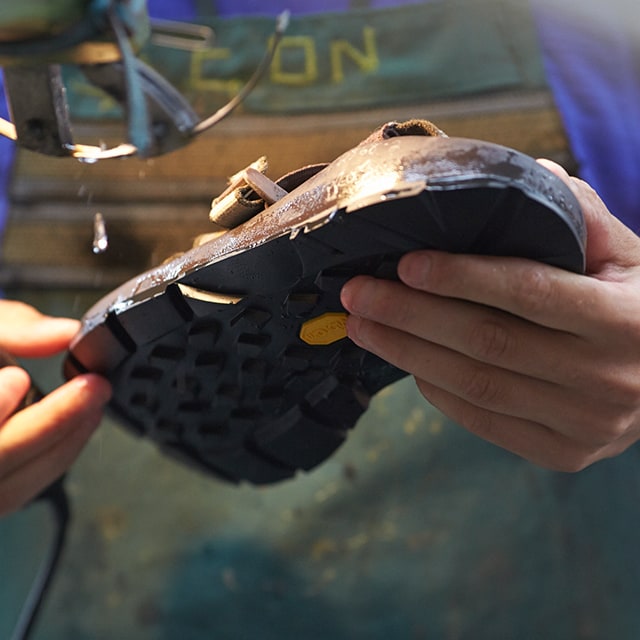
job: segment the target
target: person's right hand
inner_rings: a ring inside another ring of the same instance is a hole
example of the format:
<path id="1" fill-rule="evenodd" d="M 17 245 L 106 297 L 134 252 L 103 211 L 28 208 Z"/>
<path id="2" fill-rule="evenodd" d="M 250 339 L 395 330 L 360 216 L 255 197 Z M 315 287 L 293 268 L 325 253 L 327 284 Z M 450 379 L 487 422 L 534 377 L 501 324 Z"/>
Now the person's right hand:
<path id="1" fill-rule="evenodd" d="M 588 230 L 585 276 L 521 258 L 449 254 L 437 251 L 418 251 L 402 257 L 398 269 L 400 283 L 360 276 L 349 281 L 342 290 L 342 304 L 351 313 L 347 323 L 349 337 L 357 344 L 414 376 L 424 397 L 445 414 L 476 435 L 546 468 L 576 472 L 599 460 L 617 455 L 640 440 L 640 238 L 609 213 L 601 199 L 585 182 L 569 176 L 559 165 L 546 161 L 540 161 L 572 189 L 583 209 Z"/>

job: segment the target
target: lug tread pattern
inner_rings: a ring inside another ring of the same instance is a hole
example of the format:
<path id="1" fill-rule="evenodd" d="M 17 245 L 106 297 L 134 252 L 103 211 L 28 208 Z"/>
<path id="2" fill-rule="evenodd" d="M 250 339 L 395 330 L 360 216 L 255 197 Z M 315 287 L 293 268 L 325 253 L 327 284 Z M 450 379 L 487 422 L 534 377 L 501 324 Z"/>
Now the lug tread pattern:
<path id="1" fill-rule="evenodd" d="M 303 282 L 302 290 L 271 297 L 251 296 L 234 305 L 212 305 L 208 316 L 202 310 L 168 330 L 166 320 L 160 321 L 161 330 L 150 325 L 145 340 L 137 312 L 133 323 L 126 310 L 110 323 L 115 332 L 129 334 L 127 328 L 134 324 L 136 348 L 109 376 L 114 386 L 113 411 L 134 429 L 158 443 L 164 449 L 226 480 L 259 484 L 274 482 L 320 464 L 339 447 L 368 404 L 370 395 L 359 381 L 365 354 L 346 339 L 327 346 L 309 346 L 298 338 L 299 325 L 308 317 L 314 317 L 330 310 L 339 311 L 338 292 L 342 284 L 355 273 L 386 269 L 398 260 L 383 255 L 339 269 L 332 267 Z M 156 306 L 177 305 L 167 316 L 174 318 L 189 301 L 178 301 L 175 290 Z M 153 322 L 153 315 L 146 315 L 146 323 Z"/>
<path id="2" fill-rule="evenodd" d="M 184 297 L 174 284 L 152 299 L 123 310 L 83 338 L 67 362 L 68 371 L 99 370 L 94 354 L 113 344 L 114 354 L 105 356 L 101 366 L 114 385 L 113 410 L 131 429 L 156 441 L 162 449 L 184 461 L 228 481 L 264 484 L 279 481 L 320 464 L 341 445 L 378 390 L 406 375 L 344 339 L 322 346 L 307 345 L 298 337 L 302 322 L 329 312 L 343 312 L 339 298 L 341 286 L 357 273 L 395 279 L 398 259 L 406 252 L 420 248 L 440 248 L 492 253 L 490 242 L 496 231 L 482 234 L 486 226 L 500 227 L 508 209 L 526 218 L 529 210 L 540 206 L 519 192 L 505 195 L 504 189 L 483 188 L 470 193 L 444 192 L 423 194 L 346 213 L 340 212 L 312 231 L 274 240 L 269 247 L 259 247 L 259 257 L 251 249 L 231 257 L 234 282 L 225 283 L 231 293 L 243 289 L 243 297 L 234 304 L 213 303 Z M 216 292 L 212 283 L 222 281 L 223 261 L 184 278 L 185 284 Z M 485 222 L 456 235 L 455 226 L 474 212 L 479 200 L 488 212 Z M 512 242 L 525 257 L 536 257 L 537 245 L 525 252 L 518 238 Z M 550 230 L 566 224 L 554 219 L 547 225 Z M 459 238 L 452 247 L 450 237 Z M 259 264 L 262 273 L 253 275 Z M 468 210 L 458 213 L 463 203 Z"/>

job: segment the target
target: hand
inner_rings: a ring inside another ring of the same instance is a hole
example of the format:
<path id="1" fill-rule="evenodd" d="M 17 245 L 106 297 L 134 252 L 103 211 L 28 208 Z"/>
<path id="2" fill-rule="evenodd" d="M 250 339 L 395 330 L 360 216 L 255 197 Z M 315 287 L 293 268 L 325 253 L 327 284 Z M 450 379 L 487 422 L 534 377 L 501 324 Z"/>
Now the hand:
<path id="1" fill-rule="evenodd" d="M 77 456 L 99 423 L 104 406 L 110 396 L 110 387 L 107 381 L 95 375 L 78 376 L 35 403 L 14 414 L 30 387 L 30 378 L 22 368 L 12 366 L 0 369 L 0 516 L 19 508 L 63 474 Z M 2 300 L 0 304 L 0 348 L 17 357 L 47 357 L 65 349 L 80 326 L 75 320 L 45 316 L 24 303 Z"/>
<path id="2" fill-rule="evenodd" d="M 431 251 L 416 252 L 402 257 L 398 270 L 401 283 L 358 276 L 343 287 L 342 302 L 350 314 L 347 333 L 354 342 L 413 375 L 422 394 L 435 406 L 473 433 L 542 466 L 562 471 L 578 471 L 598 460 L 621 453 L 640 438 L 640 239 L 611 215 L 595 192 L 585 182 L 570 177 L 561 167 L 549 161 L 540 161 L 568 184 L 583 208 L 588 230 L 587 275 L 579 275 L 523 259 L 448 254 Z"/>

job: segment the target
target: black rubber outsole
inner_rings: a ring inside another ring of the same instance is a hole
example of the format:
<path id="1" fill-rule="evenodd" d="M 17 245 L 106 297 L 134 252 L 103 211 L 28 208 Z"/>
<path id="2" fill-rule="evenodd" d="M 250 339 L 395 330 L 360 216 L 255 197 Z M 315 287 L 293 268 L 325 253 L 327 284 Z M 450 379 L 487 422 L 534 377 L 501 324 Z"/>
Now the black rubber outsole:
<path id="1" fill-rule="evenodd" d="M 346 315 L 338 299 L 342 285 L 357 273 L 395 279 L 398 259 L 409 251 L 424 248 L 530 258 L 577 272 L 583 270 L 585 237 L 580 210 L 568 188 L 533 160 L 502 147 L 473 142 L 482 152 L 491 151 L 493 159 L 480 171 L 469 171 L 472 162 L 462 154 L 470 142 L 448 139 L 427 145 L 448 157 L 448 167 L 407 188 L 406 173 L 383 192 L 354 196 L 308 224 L 280 228 L 264 241 L 231 244 L 212 260 L 193 250 L 171 265 L 104 299 L 86 317 L 83 329 L 72 345 L 65 367 L 67 378 L 89 370 L 104 374 L 115 386 L 111 410 L 131 429 L 154 440 L 167 452 L 229 482 L 274 483 L 319 465 L 340 446 L 377 391 L 407 374 L 356 347 L 345 335 Z M 320 182 L 333 180 L 331 167 L 297 189 L 302 200 Z M 358 165 L 357 153 L 349 166 Z"/>

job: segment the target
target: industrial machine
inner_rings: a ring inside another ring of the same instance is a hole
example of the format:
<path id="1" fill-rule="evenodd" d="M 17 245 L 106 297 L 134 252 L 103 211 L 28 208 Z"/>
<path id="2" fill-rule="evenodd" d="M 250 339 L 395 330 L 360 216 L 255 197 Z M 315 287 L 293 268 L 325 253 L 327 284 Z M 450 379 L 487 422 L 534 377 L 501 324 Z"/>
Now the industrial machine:
<path id="1" fill-rule="evenodd" d="M 160 74 L 138 58 L 137 54 L 154 29 L 154 24 L 149 18 L 145 0 L 24 0 L 19 3 L 5 3 L 0 14 L 0 65 L 3 69 L 5 87 L 12 121 L 0 120 L 0 133 L 14 140 L 23 148 L 53 156 L 69 156 L 88 161 L 135 155 L 146 157 L 161 155 L 188 144 L 194 137 L 212 127 L 240 104 L 262 76 L 288 23 L 288 12 L 278 17 L 270 47 L 254 74 L 234 98 L 214 114 L 201 118 L 178 91 Z M 78 143 L 74 138 L 62 70 L 64 64 L 77 65 L 90 84 L 104 91 L 123 106 L 126 117 L 127 140 L 111 149 Z"/>

